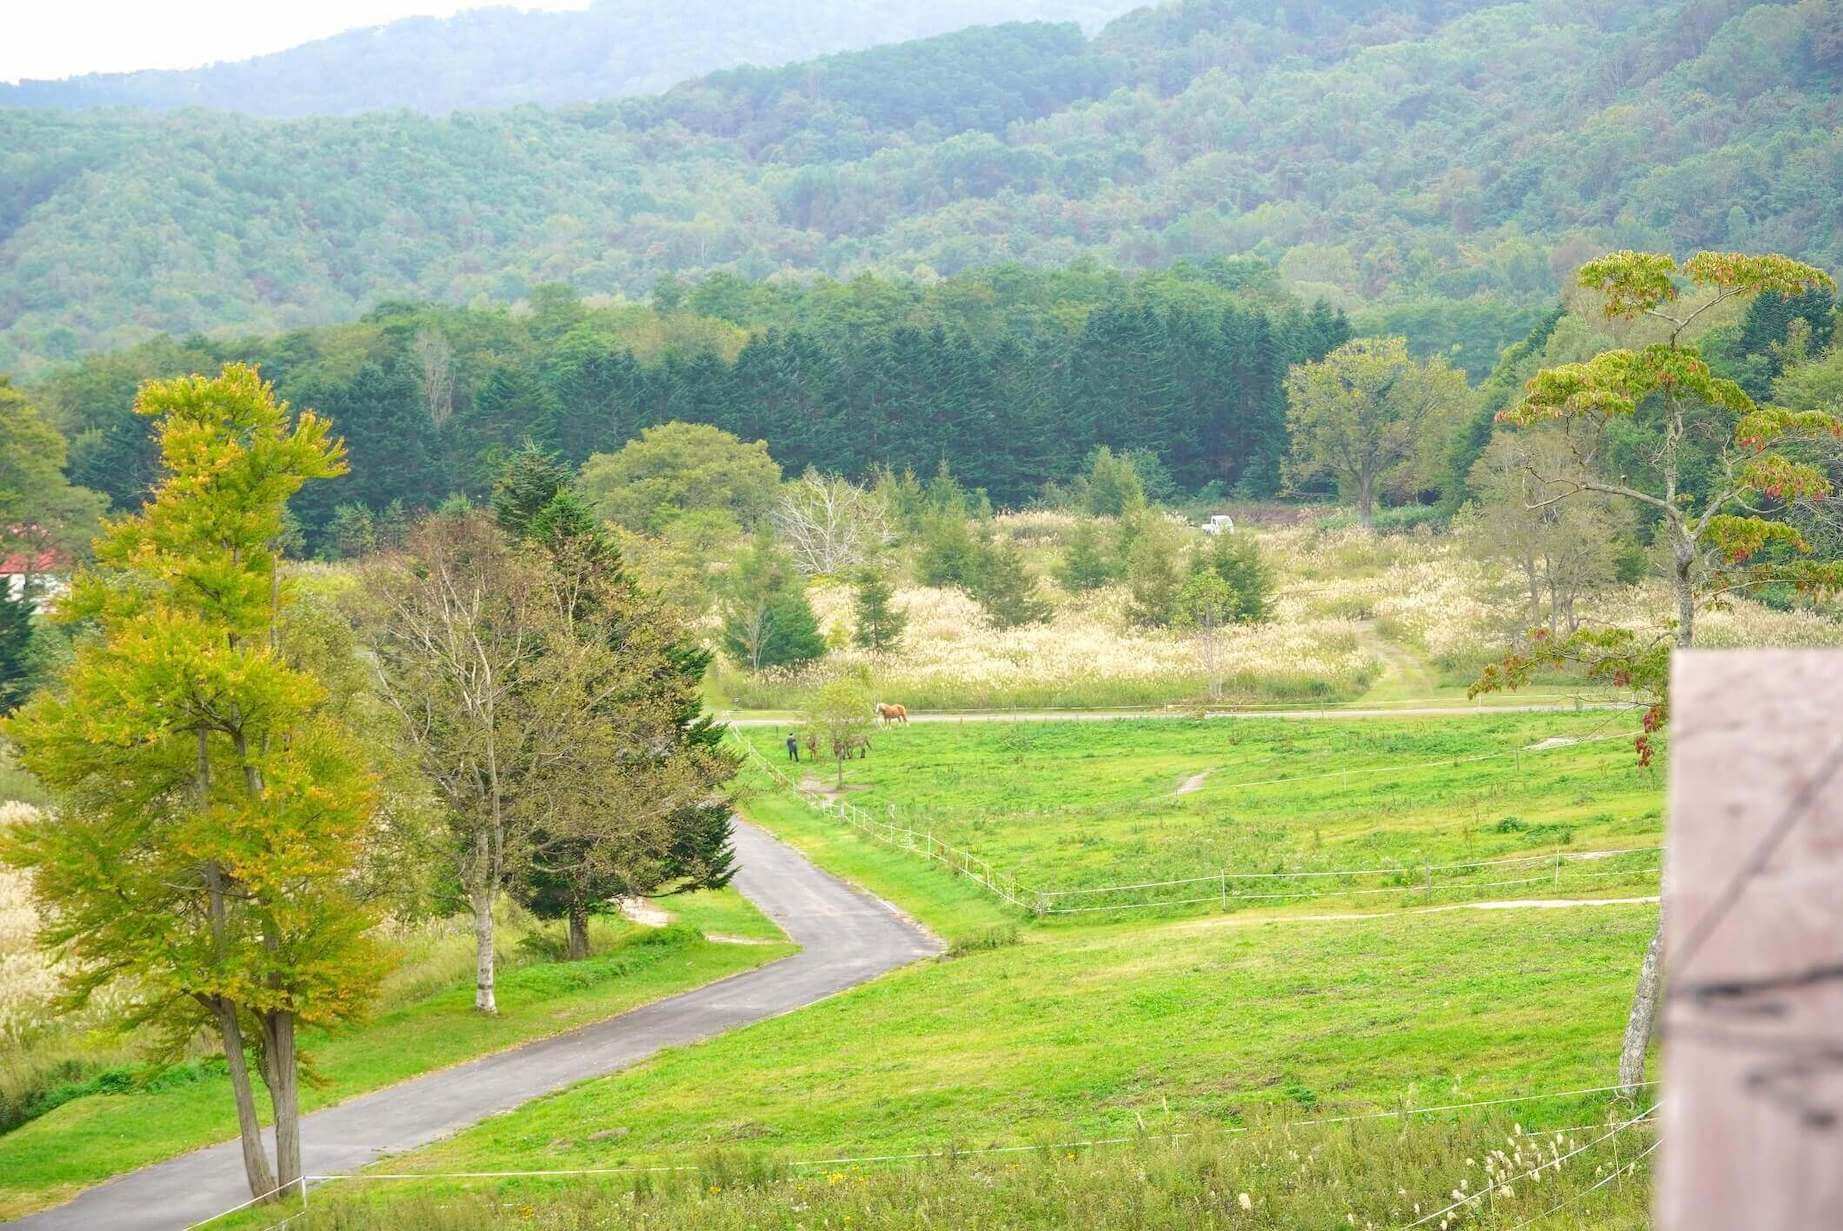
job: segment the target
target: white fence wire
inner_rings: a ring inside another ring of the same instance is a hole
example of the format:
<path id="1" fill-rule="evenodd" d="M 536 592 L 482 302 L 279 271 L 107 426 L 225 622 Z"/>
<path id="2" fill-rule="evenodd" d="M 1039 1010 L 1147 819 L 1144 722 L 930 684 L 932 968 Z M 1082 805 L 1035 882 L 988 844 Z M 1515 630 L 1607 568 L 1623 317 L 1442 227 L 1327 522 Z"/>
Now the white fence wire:
<path id="1" fill-rule="evenodd" d="M 234 1205 L 186 1228 L 194 1231 L 297 1187 L 303 1209 L 271 1227 L 271 1231 L 290 1225 L 307 1214 L 309 1186 L 343 1182 L 375 1183 L 528 1179 L 583 1179 L 627 1175 L 698 1172 L 707 1169 L 704 1162 L 681 1162 L 560 1168 L 393 1172 L 380 1170 L 307 1174 L 260 1197 Z M 894 1163 L 951 1161 L 976 1157 L 1079 1150 L 1126 1145 L 1149 1141 L 1174 1142 L 1202 1137 L 1200 1130 L 1144 1131 L 1135 1134 L 1023 1144 L 949 1147 L 944 1149 L 882 1154 L 834 1154 L 815 1158 L 786 1160 L 782 1165 L 793 1171 L 821 1167 L 869 1166 Z M 1205 1131 L 1229 1136 L 1286 1132 L 1315 1127 L 1330 1127 L 1612 1094 L 1629 1096 L 1658 1084 L 1653 1080 L 1630 1086 L 1605 1086 L 1534 1092 L 1470 1101 L 1386 1109 L 1251 1126 L 1222 1124 Z M 1634 1126 L 1652 1123 L 1659 1103 L 1626 1120 L 1524 1132 L 1527 1138 L 1559 1137 L 1585 1131 L 1603 1133 L 1587 1146 L 1598 1144 Z M 1558 1158 L 1562 1163 L 1582 1152 L 1583 1147 Z M 1543 1169 L 1560 1169 L 1557 1160 L 1545 1161 Z"/>

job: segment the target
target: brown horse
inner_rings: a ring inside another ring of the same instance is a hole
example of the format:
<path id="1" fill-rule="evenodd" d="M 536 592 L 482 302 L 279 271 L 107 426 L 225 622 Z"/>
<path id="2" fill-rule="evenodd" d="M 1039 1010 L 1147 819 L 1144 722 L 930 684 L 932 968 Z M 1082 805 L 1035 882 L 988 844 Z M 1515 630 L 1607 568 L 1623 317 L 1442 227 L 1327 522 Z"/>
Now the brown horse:
<path id="1" fill-rule="evenodd" d="M 902 724 L 907 724 L 909 720 L 906 708 L 902 704 L 878 703 L 876 707 L 878 717 L 883 725 Z"/>

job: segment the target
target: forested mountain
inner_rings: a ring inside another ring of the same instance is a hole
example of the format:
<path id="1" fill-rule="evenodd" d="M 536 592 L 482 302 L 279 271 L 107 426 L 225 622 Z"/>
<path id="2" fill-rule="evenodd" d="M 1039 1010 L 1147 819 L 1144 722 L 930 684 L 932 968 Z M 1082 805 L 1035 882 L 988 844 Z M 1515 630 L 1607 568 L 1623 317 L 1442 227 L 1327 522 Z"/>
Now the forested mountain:
<path id="1" fill-rule="evenodd" d="M 272 117 L 339 115 L 403 108 L 431 114 L 533 103 L 552 106 L 662 91 L 697 75 L 742 64 L 773 66 L 822 55 L 950 32 L 975 23 L 1017 20 L 1077 21 L 1092 29 L 1135 6 L 1136 0 L 674 0 L 595 0 L 582 11 L 527 11 L 512 7 L 475 8 L 448 18 L 417 17 L 343 33 L 276 53 L 188 70 L 152 70 L 0 84 L 0 107 L 88 108 L 118 106 L 159 109 L 202 107 Z"/>
<path id="2" fill-rule="evenodd" d="M 1843 267 L 1843 0 L 1748 4 L 1747 0 L 1320 0 L 1188 0 L 1124 17 L 1090 40 L 1071 25 L 999 25 L 777 69 L 726 71 L 655 96 L 552 112 L 526 108 L 437 119 L 403 113 L 278 122 L 222 114 L 0 111 L 0 367 L 29 375 L 53 361 L 167 331 L 269 331 L 357 316 L 387 297 L 462 303 L 521 300 L 542 282 L 567 282 L 586 293 L 647 294 L 662 275 L 727 271 L 751 278 L 871 271 L 926 279 L 1003 261 L 1061 264 L 1086 254 L 1129 269 L 1247 254 L 1272 262 L 1295 293 L 1357 312 L 1360 327 L 1405 332 L 1421 351 L 1444 350 L 1478 375 L 1549 306 L 1562 272 L 1607 247 L 1771 249 Z"/>
<path id="3" fill-rule="evenodd" d="M 592 308 L 562 286 L 539 287 L 529 311 L 383 304 L 357 323 L 232 342 L 162 340 L 76 364 L 33 390 L 71 442 L 71 478 L 106 493 L 118 508 L 138 505 L 155 476 L 147 422 L 130 409 L 141 380 L 253 361 L 291 403 L 329 414 L 350 448 L 351 473 L 295 503 L 311 548 L 321 548 L 337 505 L 429 509 L 454 492 L 482 499 L 504 460 L 530 439 L 575 465 L 594 452 L 612 451 L 647 427 L 672 421 L 704 422 L 769 445 L 773 458 L 792 474 L 808 466 L 864 478 L 883 465 L 929 478 L 941 465 L 1001 503 L 1018 504 L 1083 468 L 1096 445 L 1154 453 L 1177 485 L 1264 494 L 1275 489 L 1286 448 L 1282 386 L 1289 364 L 1320 357 L 1350 336 L 1346 320 L 1322 305 L 1306 308 L 1281 289 L 1266 264 L 1246 260 L 1129 276 L 1085 266 L 1049 272 L 1011 266 L 929 283 L 869 278 L 797 288 L 742 282 L 726 275 L 670 288 L 660 307 Z"/>

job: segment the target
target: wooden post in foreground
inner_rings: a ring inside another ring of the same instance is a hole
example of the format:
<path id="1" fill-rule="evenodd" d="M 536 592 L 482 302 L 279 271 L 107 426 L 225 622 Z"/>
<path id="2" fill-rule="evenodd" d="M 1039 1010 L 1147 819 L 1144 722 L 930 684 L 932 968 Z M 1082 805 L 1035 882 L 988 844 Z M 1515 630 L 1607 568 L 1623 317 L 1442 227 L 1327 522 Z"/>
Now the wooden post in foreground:
<path id="1" fill-rule="evenodd" d="M 1659 1231 L 1831 1231 L 1843 1225 L 1843 651 L 1734 651 L 1680 653 L 1673 669 L 1670 828 L 1665 877 L 1664 1103 L 1657 1201 Z"/>

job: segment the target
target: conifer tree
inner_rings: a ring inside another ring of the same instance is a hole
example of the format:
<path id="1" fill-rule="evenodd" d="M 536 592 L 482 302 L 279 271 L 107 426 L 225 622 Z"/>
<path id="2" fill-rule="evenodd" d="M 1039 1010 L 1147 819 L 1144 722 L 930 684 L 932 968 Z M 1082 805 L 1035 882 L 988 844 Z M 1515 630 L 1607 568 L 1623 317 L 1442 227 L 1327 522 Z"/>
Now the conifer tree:
<path id="1" fill-rule="evenodd" d="M 861 570 L 855 589 L 855 624 L 853 639 L 858 646 L 876 652 L 884 652 L 896 648 L 907 624 L 907 615 L 893 607 L 893 590 L 884 572 L 873 566 Z"/>
<path id="2" fill-rule="evenodd" d="M 1114 579 L 1117 571 L 1109 560 L 1097 524 L 1090 520 L 1079 521 L 1071 533 L 1057 576 L 1063 585 L 1071 591 L 1082 592 L 1096 589 Z"/>
<path id="3" fill-rule="evenodd" d="M 495 479 L 490 497 L 495 519 L 500 528 L 516 538 L 526 537 L 531 531 L 533 521 L 569 486 L 571 473 L 549 453 L 528 439 L 505 464 Z"/>
<path id="4" fill-rule="evenodd" d="M 825 654 L 826 644 L 797 569 L 764 532 L 734 562 L 724 582 L 725 593 L 722 604 L 724 648 L 737 665 L 754 671 L 776 666 L 797 666 L 817 659 Z"/>
<path id="5" fill-rule="evenodd" d="M 32 644 L 34 632 L 34 600 L 29 596 L 15 593 L 11 587 L 0 583 L 0 712 L 9 711 L 25 699 L 35 684 L 33 665 Z"/>
<path id="6" fill-rule="evenodd" d="M 1196 559 L 1195 568 L 1213 573 L 1224 582 L 1234 597 L 1227 618 L 1238 623 L 1257 623 L 1267 619 L 1271 609 L 1272 570 L 1261 557 L 1258 545 L 1251 535 L 1231 532 L 1219 533 L 1211 542 L 1209 548 Z"/>
<path id="7" fill-rule="evenodd" d="M 600 678 L 625 684 L 600 690 L 604 695 L 583 717 L 612 724 L 614 742 L 588 745 L 589 752 L 613 752 L 613 760 L 592 758 L 560 775 L 548 814 L 532 836 L 532 860 L 517 881 L 520 899 L 539 916 L 567 921 L 567 957 L 588 956 L 587 917 L 610 908 L 612 898 L 722 887 L 734 873 L 732 802 L 725 787 L 736 771 L 736 758 L 721 746 L 723 729 L 704 713 L 699 687 L 710 657 L 664 607 L 626 574 L 617 544 L 566 482 L 569 472 L 530 446 L 509 462 L 495 488 L 495 507 L 501 526 L 516 526 L 547 555 L 568 614 L 562 631 L 606 651 Z"/>
<path id="8" fill-rule="evenodd" d="M 1009 628 L 1045 622 L 1051 614 L 1051 607 L 1038 592 L 1036 579 L 1029 571 L 1018 548 L 1009 543 L 988 544 L 983 550 L 974 594 L 998 628 Z"/>

